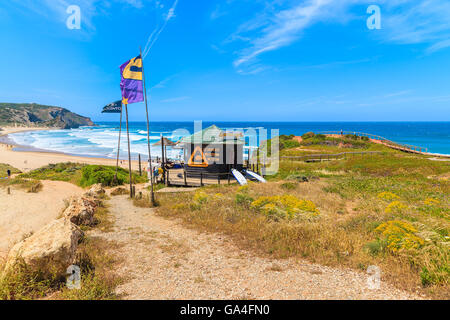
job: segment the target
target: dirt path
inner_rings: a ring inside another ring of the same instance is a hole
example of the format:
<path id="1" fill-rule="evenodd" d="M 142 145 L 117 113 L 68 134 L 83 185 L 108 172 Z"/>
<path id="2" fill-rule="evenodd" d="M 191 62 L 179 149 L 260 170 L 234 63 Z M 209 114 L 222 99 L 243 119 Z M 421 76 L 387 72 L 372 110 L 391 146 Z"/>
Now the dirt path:
<path id="1" fill-rule="evenodd" d="M 269 259 L 257 257 L 234 246 L 227 237 L 216 234 L 205 234 L 186 228 L 176 221 L 164 219 L 155 215 L 152 209 L 135 208 L 125 196 L 118 196 L 109 201 L 111 214 L 116 218 L 114 232 L 95 235 L 119 242 L 118 253 L 125 259 L 117 271 L 128 280 L 116 290 L 127 299 L 413 299 L 417 297 L 390 287 L 383 283 L 379 290 L 369 290 L 367 286 L 367 275 L 349 270 L 340 270 L 317 265 L 302 261 Z"/>

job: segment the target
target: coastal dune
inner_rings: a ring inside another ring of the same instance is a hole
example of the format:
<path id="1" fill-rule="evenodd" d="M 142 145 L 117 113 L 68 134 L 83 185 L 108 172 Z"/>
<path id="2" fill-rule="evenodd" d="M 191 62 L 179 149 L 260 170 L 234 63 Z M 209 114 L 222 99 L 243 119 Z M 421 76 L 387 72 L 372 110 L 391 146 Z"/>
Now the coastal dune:
<path id="1" fill-rule="evenodd" d="M 69 183 L 54 181 L 41 181 L 43 185 L 43 190 L 38 193 L 28 193 L 23 190 L 12 188 L 10 196 L 4 190 L 0 190 L 0 258 L 5 258 L 9 250 L 13 245 L 32 233 L 36 232 L 50 222 L 57 218 L 64 208 L 64 200 L 71 196 L 82 195 L 83 189 Z"/>

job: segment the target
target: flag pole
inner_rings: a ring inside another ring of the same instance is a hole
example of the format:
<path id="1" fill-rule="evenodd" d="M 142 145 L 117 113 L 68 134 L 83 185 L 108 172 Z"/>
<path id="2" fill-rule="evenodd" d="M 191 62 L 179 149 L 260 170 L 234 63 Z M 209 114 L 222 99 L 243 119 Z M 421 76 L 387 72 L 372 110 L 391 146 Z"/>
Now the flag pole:
<path id="1" fill-rule="evenodd" d="M 146 84 L 145 80 L 144 65 L 141 46 L 140 49 L 140 54 L 142 62 L 143 87 L 144 91 L 145 103 L 146 110 L 147 124 L 147 139 L 149 159 L 149 163 L 151 182 L 151 197 L 152 205 L 155 206 L 154 188 L 153 179 L 153 172 L 151 156 L 150 137 L 150 133 L 149 116 L 147 98 Z"/>
<path id="2" fill-rule="evenodd" d="M 115 180 L 117 181 L 118 170 L 119 162 L 120 147 L 121 139 L 121 133 L 122 119 L 123 109 L 121 106 L 120 121 L 119 132 L 118 145 L 117 158 L 116 165 Z"/>
<path id="3" fill-rule="evenodd" d="M 132 173 L 131 162 L 130 145 L 129 128 L 128 119 L 128 115 L 127 104 L 125 104 L 126 116 L 126 125 L 128 141 L 128 151 L 129 167 L 129 171 L 130 189 L 130 197 L 133 198 L 133 194 L 132 179 Z"/>

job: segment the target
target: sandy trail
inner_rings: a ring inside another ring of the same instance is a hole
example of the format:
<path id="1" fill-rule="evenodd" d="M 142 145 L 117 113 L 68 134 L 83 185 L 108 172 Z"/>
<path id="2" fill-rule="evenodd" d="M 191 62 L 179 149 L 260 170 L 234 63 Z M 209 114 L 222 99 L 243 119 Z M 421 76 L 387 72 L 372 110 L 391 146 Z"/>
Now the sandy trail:
<path id="1" fill-rule="evenodd" d="M 41 181 L 44 185 L 43 190 L 38 193 L 28 193 L 24 190 L 16 189 L 11 189 L 11 195 L 7 195 L 5 188 L 0 188 L 0 258 L 4 258 L 12 246 L 19 241 L 26 235 L 37 231 L 53 220 L 57 218 L 64 207 L 64 199 L 74 195 L 82 194 L 82 189 L 70 183 L 53 181 Z"/>
<path id="2" fill-rule="evenodd" d="M 93 235 L 119 243 L 117 253 L 125 259 L 118 269 L 119 274 L 126 277 L 127 281 L 117 289 L 117 293 L 124 295 L 124 299 L 417 299 L 418 297 L 393 288 L 382 282 L 379 290 L 369 290 L 367 284 L 368 275 L 350 270 L 330 268 L 292 259 L 286 260 L 278 260 L 258 257 L 233 245 L 228 237 L 217 234 L 205 234 L 186 228 L 179 222 L 162 218 L 155 215 L 153 209 L 135 208 L 126 196 L 118 196 L 109 201 L 111 213 L 115 220 L 115 231 L 108 233 L 97 232 Z"/>

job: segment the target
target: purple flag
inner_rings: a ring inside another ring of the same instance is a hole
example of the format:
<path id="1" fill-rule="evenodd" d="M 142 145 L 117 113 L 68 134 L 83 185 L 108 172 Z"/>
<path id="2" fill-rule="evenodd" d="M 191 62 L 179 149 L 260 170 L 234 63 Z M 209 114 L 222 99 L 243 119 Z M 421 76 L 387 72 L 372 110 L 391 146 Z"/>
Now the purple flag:
<path id="1" fill-rule="evenodd" d="M 120 68 L 121 76 L 121 81 L 120 85 L 122 93 L 122 104 L 130 104 L 144 101 L 143 88 L 143 75 L 142 60 L 141 55 L 137 57 L 132 59 L 123 64 Z"/>

